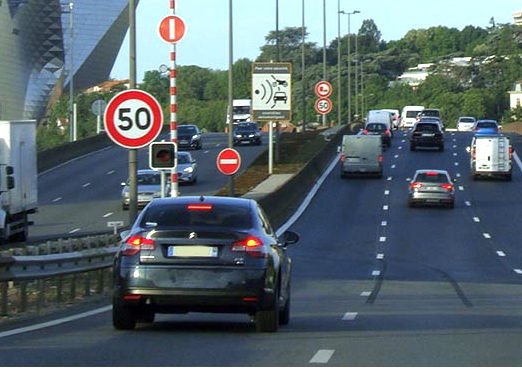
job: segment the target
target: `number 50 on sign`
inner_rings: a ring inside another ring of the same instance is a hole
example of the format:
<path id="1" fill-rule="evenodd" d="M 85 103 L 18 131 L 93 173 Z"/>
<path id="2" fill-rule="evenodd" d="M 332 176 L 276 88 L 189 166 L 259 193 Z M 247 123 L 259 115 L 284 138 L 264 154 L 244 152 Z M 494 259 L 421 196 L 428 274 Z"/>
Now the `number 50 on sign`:
<path id="1" fill-rule="evenodd" d="M 320 98 L 316 100 L 315 107 L 316 111 L 321 114 L 326 114 L 330 112 L 332 108 L 332 103 L 330 99 L 326 98 Z"/>

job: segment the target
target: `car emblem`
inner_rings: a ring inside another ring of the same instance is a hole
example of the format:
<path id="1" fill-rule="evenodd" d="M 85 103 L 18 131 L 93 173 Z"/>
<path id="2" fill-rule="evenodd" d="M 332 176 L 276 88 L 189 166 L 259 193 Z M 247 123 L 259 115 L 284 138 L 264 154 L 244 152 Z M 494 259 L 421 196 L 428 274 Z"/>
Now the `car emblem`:
<path id="1" fill-rule="evenodd" d="M 189 235 L 189 239 L 197 239 L 197 234 L 195 232 L 191 232 Z"/>

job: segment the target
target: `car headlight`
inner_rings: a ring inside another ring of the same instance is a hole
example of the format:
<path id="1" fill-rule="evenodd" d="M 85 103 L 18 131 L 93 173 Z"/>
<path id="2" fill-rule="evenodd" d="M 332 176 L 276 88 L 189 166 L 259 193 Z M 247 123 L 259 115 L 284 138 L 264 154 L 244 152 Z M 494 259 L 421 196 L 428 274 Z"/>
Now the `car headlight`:
<path id="1" fill-rule="evenodd" d="M 192 173 L 194 171 L 193 167 L 185 167 L 187 168 L 183 169 L 183 172 L 190 173 Z"/>

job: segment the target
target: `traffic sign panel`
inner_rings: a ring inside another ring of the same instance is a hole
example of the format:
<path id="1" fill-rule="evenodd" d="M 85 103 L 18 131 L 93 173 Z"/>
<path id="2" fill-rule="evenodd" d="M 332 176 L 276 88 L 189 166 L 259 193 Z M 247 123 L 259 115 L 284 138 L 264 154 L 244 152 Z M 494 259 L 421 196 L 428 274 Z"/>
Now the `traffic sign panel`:
<path id="1" fill-rule="evenodd" d="M 165 41 L 169 43 L 176 43 L 180 41 L 184 37 L 186 29 L 184 21 L 180 17 L 173 15 L 169 15 L 161 20 L 158 26 L 158 31 L 161 38 Z"/>
<path id="2" fill-rule="evenodd" d="M 137 90 L 127 90 L 121 92 L 112 98 L 105 111 L 104 120 L 106 131 L 110 138 L 117 144 L 123 147 L 132 149 L 144 147 L 154 141 L 161 131 L 163 124 L 163 115 L 161 107 L 156 99 L 145 91 Z"/>
<path id="3" fill-rule="evenodd" d="M 322 98 L 326 98 L 330 96 L 332 92 L 332 87 L 330 83 L 326 81 L 321 81 L 317 83 L 315 87 L 315 94 Z"/>
<path id="4" fill-rule="evenodd" d="M 227 148 L 222 150 L 219 154 L 217 158 L 217 166 L 220 172 L 226 175 L 232 175 L 236 173 L 239 169 L 241 164 L 241 157 L 239 153 L 235 149 L 231 148 Z"/>
<path id="5" fill-rule="evenodd" d="M 315 107 L 316 111 L 321 114 L 326 114 L 330 112 L 332 108 L 332 103 L 330 99 L 326 98 L 320 98 L 316 100 Z"/>

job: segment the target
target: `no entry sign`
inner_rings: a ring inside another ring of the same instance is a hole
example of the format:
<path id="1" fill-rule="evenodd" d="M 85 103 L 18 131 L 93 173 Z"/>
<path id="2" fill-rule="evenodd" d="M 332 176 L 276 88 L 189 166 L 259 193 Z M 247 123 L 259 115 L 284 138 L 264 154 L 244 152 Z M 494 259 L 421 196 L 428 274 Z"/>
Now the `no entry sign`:
<path id="1" fill-rule="evenodd" d="M 219 154 L 217 158 L 217 166 L 220 172 L 226 175 L 232 175 L 236 173 L 239 169 L 241 164 L 241 158 L 239 153 L 235 149 L 231 148 L 227 148 L 222 150 Z"/>
<path id="2" fill-rule="evenodd" d="M 158 31 L 161 38 L 165 41 L 169 43 L 177 43 L 182 39 L 185 34 L 186 29 L 184 21 L 179 16 L 171 15 L 163 18 L 160 22 L 158 26 Z"/>

